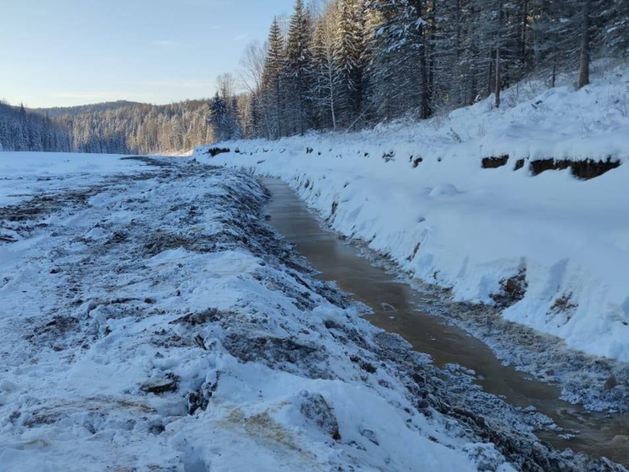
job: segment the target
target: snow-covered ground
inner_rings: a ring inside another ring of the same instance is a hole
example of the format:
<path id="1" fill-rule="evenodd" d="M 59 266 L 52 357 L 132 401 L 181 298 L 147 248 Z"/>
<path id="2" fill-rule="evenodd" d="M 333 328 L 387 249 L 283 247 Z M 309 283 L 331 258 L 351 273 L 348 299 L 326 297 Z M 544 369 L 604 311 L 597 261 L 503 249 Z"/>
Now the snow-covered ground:
<path id="1" fill-rule="evenodd" d="M 170 471 L 174 472 L 318 470 L 359 471 L 621 471 L 620 466 L 554 451 L 531 435 L 533 428 L 552 427 L 542 415 L 508 406 L 497 398 L 482 392 L 462 369 L 438 370 L 425 355 L 413 353 L 401 338 L 383 333 L 360 317 L 360 306 L 354 305 L 331 286 L 316 280 L 304 261 L 263 222 L 264 189 L 245 172 L 201 165 L 191 159 L 149 159 L 120 161 L 114 156 L 97 160 L 105 171 L 74 174 L 51 189 L 47 180 L 31 180 L 31 198 L 0 208 L 0 227 L 12 237 L 0 243 L 0 465 L 9 472 Z M 4 174 L 2 192 L 28 172 L 20 169 L 21 153 L 4 154 L 2 158 L 13 162 L 13 175 Z M 88 165 L 92 156 L 75 156 Z"/>
<path id="2" fill-rule="evenodd" d="M 114 173 L 127 172 L 140 169 L 142 162 L 118 159 L 122 156 L 103 154 L 90 154 L 90 158 L 86 159 L 84 154 L 76 153 L 8 152 L 0 152 L 0 205 L 7 205 L 33 196 L 43 191 L 52 191 L 62 187 L 70 188 L 79 186 L 90 176 L 88 180 L 92 185 L 95 178 L 101 178 Z"/>
<path id="3" fill-rule="evenodd" d="M 210 160 L 214 164 L 249 167 L 258 173 L 282 178 L 339 233 L 366 242 L 371 248 L 393 259 L 400 268 L 418 280 L 450 288 L 455 300 L 502 304 L 504 318 L 561 338 L 571 349 L 629 362 L 629 165 L 623 165 L 588 181 L 575 178 L 569 170 L 548 170 L 533 177 L 530 164 L 541 159 L 625 162 L 629 159 L 629 69 L 615 68 L 578 92 L 570 85 L 542 91 L 540 83 L 521 84 L 505 92 L 502 109 L 492 108 L 491 99 L 418 124 L 399 123 L 357 133 L 333 133 L 284 139 L 277 142 L 249 141 L 219 143 L 211 147 L 231 149 Z M 482 168 L 482 159 L 509 157 L 500 168 Z M 207 146 L 196 150 L 196 156 L 207 158 Z"/>

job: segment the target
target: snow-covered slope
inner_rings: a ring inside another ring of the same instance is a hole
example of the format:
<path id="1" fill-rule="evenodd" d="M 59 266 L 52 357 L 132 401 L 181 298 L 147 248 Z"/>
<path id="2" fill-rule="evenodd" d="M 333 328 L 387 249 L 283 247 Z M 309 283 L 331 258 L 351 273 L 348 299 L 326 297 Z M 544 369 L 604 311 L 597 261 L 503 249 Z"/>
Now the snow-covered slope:
<path id="1" fill-rule="evenodd" d="M 455 299 L 504 304 L 506 318 L 565 339 L 570 348 L 629 362 L 629 165 L 622 165 L 588 181 L 576 179 L 569 170 L 548 170 L 533 177 L 545 166 L 533 163 L 542 159 L 582 161 L 626 162 L 629 157 L 629 69 L 617 69 L 577 92 L 567 85 L 535 94 L 536 84 L 515 87 L 506 92 L 503 109 L 492 109 L 490 99 L 429 121 L 411 125 L 400 123 L 358 133 L 313 135 L 277 141 L 245 141 L 220 143 L 213 147 L 231 149 L 211 160 L 217 164 L 250 167 L 259 173 L 282 177 L 340 233 L 366 241 L 371 248 L 391 257 L 404 270 L 420 280 L 451 288 Z M 498 158 L 489 164 L 498 168 L 482 168 L 482 158 Z M 196 150 L 197 157 L 208 157 L 207 147 Z"/>

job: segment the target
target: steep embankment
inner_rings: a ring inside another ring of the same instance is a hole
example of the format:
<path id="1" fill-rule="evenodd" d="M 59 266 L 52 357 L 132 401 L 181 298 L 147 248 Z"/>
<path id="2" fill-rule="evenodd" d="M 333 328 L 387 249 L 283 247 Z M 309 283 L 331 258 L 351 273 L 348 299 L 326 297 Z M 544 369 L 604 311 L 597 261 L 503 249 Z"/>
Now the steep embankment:
<path id="1" fill-rule="evenodd" d="M 629 219 L 629 200 L 626 189 L 629 167 L 622 164 L 629 158 L 629 71 L 616 71 L 577 92 L 569 85 L 524 97 L 524 85 L 506 92 L 503 109 L 493 109 L 489 100 L 413 126 L 398 124 L 359 133 L 315 135 L 285 139 L 277 142 L 245 141 L 217 144 L 222 151 L 212 162 L 245 167 L 284 179 L 339 232 L 365 242 L 373 249 L 388 256 L 415 279 L 451 289 L 454 299 L 492 304 L 501 307 L 504 318 L 562 338 L 571 349 L 629 362 Z M 206 146 L 197 150 L 197 155 L 210 157 Z"/>

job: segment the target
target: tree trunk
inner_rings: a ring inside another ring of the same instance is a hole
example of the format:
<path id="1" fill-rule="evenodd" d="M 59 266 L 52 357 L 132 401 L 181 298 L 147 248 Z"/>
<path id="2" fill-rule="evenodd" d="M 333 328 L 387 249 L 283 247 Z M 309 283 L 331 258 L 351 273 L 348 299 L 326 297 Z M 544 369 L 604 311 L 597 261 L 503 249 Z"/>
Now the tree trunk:
<path id="1" fill-rule="evenodd" d="M 500 108 L 501 98 L 501 66 L 500 62 L 501 56 L 502 29 L 503 13 L 503 0 L 499 0 L 498 21 L 497 41 L 496 48 L 495 82 L 495 104 L 496 108 Z"/>
<path id="2" fill-rule="evenodd" d="M 496 108 L 500 108 L 501 98 L 501 79 L 500 56 L 500 49 L 498 46 L 496 53 L 495 77 L 495 104 Z"/>
<path id="3" fill-rule="evenodd" d="M 557 63 L 556 54 L 553 59 L 553 64 L 551 80 L 551 88 L 554 88 L 556 83 L 556 75 Z"/>
<path id="4" fill-rule="evenodd" d="M 298 96 L 299 104 L 299 112 L 300 134 L 302 137 L 305 133 L 305 129 L 304 108 L 304 98 L 305 92 L 303 84 L 303 80 L 301 70 L 298 74 L 298 88 L 299 98 Z"/>
<path id="5" fill-rule="evenodd" d="M 415 0 L 414 2 L 416 9 L 416 15 L 420 23 L 418 30 L 419 41 L 421 41 L 420 62 L 420 70 L 422 85 L 422 94 L 421 105 L 422 107 L 421 118 L 426 119 L 431 116 L 430 101 L 430 93 L 428 79 L 426 45 L 426 40 L 425 29 L 422 22 L 423 18 L 422 0 Z"/>
<path id="6" fill-rule="evenodd" d="M 335 108 L 336 103 L 334 89 L 334 83 L 333 72 L 331 63 L 331 59 L 329 59 L 328 66 L 328 79 L 330 95 L 329 98 L 331 118 L 332 118 L 333 130 L 336 131 L 337 125 L 336 115 Z"/>
<path id="7" fill-rule="evenodd" d="M 429 75 L 428 80 L 428 85 L 429 101 L 432 103 L 434 95 L 434 88 L 435 62 L 435 51 L 436 29 L 437 28 L 436 21 L 436 1 L 432 0 L 431 5 L 431 24 L 429 50 L 429 62 L 428 71 Z"/>
<path id="8" fill-rule="evenodd" d="M 580 58 L 579 83 L 579 89 L 589 84 L 590 45 L 590 12 L 591 0 L 583 0 L 582 38 Z"/>
<path id="9" fill-rule="evenodd" d="M 462 82 L 463 84 L 462 75 L 462 71 L 460 59 L 461 53 L 461 0 L 456 0 L 456 40 L 455 45 L 456 61 L 456 65 L 458 73 L 460 80 L 458 80 L 458 92 L 457 96 L 456 105 L 458 106 L 462 105 L 463 101 Z"/>
<path id="10" fill-rule="evenodd" d="M 491 95 L 494 89 L 493 90 L 494 80 L 494 59 L 495 55 L 493 51 L 492 51 L 490 55 L 488 74 L 487 83 L 487 96 Z"/>
<path id="11" fill-rule="evenodd" d="M 520 41 L 520 52 L 519 50 L 521 66 L 524 71 L 526 60 L 526 52 L 528 20 L 528 0 L 523 0 L 522 9 L 522 19 Z"/>
<path id="12" fill-rule="evenodd" d="M 281 94 L 281 88 L 279 75 L 275 79 L 276 83 L 275 85 L 276 93 L 276 97 L 277 117 L 276 115 L 277 121 L 277 139 L 280 139 L 282 136 L 282 112 L 281 105 L 282 107 Z"/>

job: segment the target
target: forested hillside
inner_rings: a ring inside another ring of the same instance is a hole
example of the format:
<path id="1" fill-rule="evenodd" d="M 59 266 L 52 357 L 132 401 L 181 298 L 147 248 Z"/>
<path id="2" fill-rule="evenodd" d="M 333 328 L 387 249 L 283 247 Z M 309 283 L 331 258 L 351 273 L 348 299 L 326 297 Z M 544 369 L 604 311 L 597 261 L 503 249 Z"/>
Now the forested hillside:
<path id="1" fill-rule="evenodd" d="M 139 105 L 142 103 L 123 100 L 120 100 L 112 102 L 106 102 L 84 105 L 64 107 L 38 108 L 33 110 L 46 114 L 50 117 L 53 117 L 65 115 L 69 115 L 76 116 L 81 114 L 105 111 L 118 108 L 127 107 L 135 105 Z"/>
<path id="2" fill-rule="evenodd" d="M 0 102 L 0 150 L 33 151 L 68 151 L 72 149 L 72 141 L 67 129 L 44 114 L 34 113 L 26 110 L 23 106 L 15 107 Z"/>
<path id="3" fill-rule="evenodd" d="M 473 103 L 495 93 L 494 106 L 500 107 L 501 91 L 533 73 L 553 88 L 558 71 L 570 72 L 579 88 L 588 83 L 590 58 L 626 55 L 629 48 L 629 1 L 622 0 L 335 0 L 310 4 L 297 0 L 294 12 L 288 20 L 276 19 L 271 26 L 266 45 L 253 44 L 247 49 L 243 62 L 251 97 L 245 125 L 245 136 L 275 139 L 311 130 L 354 129 L 407 115 L 420 119 Z"/>
<path id="4" fill-rule="evenodd" d="M 131 153 L 176 152 L 191 150 L 196 146 L 213 140 L 211 128 L 208 123 L 209 106 L 206 100 L 196 100 L 161 106 L 123 102 L 91 105 L 80 107 L 31 110 L 0 104 L 0 145 L 6 150 L 29 151 L 71 151 L 127 154 Z"/>
<path id="5" fill-rule="evenodd" d="M 195 145 L 212 141 L 211 129 L 208 123 L 209 107 L 207 101 L 199 100 L 160 106 L 142 104 L 83 114 L 73 117 L 67 114 L 55 119 L 71 131 L 74 148 L 83 152 L 121 153 L 177 152 L 193 149 Z"/>

